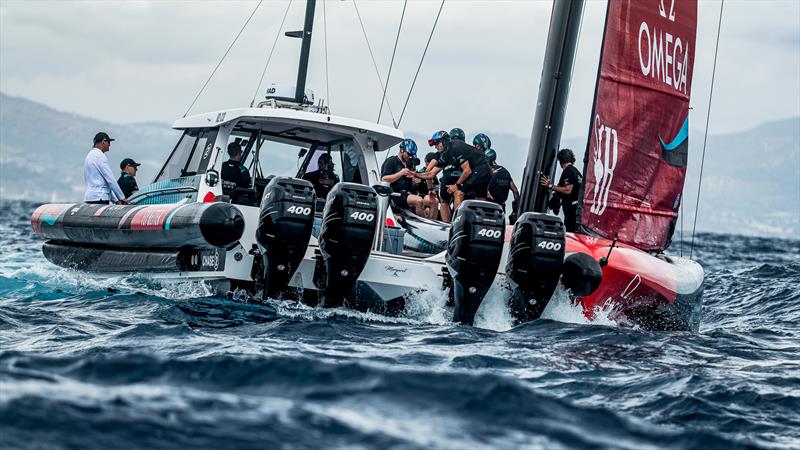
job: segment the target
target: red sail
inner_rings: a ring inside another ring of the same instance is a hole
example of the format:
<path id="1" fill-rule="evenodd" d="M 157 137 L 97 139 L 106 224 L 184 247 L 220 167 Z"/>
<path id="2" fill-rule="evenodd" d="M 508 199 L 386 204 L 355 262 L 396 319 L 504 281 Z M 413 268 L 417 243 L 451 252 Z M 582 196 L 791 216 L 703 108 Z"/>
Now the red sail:
<path id="1" fill-rule="evenodd" d="M 583 228 L 610 239 L 617 233 L 620 241 L 645 250 L 662 250 L 669 244 L 678 214 L 686 170 L 688 139 L 688 115 L 696 37 L 697 0 L 610 0 L 592 123 L 584 175 L 585 182 L 580 216 Z"/>

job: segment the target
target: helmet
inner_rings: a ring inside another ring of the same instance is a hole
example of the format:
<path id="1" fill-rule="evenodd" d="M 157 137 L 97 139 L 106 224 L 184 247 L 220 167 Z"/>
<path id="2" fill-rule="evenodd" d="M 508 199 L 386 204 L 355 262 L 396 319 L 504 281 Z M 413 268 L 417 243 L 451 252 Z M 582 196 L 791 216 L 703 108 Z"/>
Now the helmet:
<path id="1" fill-rule="evenodd" d="M 399 145 L 401 149 L 413 156 L 417 155 L 417 146 L 414 140 L 410 139 L 405 139 Z"/>
<path id="2" fill-rule="evenodd" d="M 321 163 L 326 163 L 332 165 L 333 161 L 332 156 L 328 153 L 324 153 L 318 157 L 318 164 Z"/>
<path id="3" fill-rule="evenodd" d="M 560 149 L 557 154 L 557 158 L 560 163 L 575 163 L 576 159 L 574 153 L 569 149 Z"/>
<path id="4" fill-rule="evenodd" d="M 473 144 L 485 150 L 491 148 L 491 141 L 489 137 L 484 133 L 480 133 L 475 136 L 473 140 Z"/>
<path id="5" fill-rule="evenodd" d="M 438 130 L 440 131 L 435 132 L 432 136 L 428 141 L 429 146 L 433 146 L 440 142 L 446 143 L 450 140 L 450 136 L 447 132 L 443 130 Z"/>
<path id="6" fill-rule="evenodd" d="M 456 140 L 465 141 L 465 132 L 460 128 L 454 128 L 450 131 L 449 135 L 451 140 Z"/>
<path id="7" fill-rule="evenodd" d="M 486 159 L 491 163 L 495 161 L 496 159 L 496 152 L 495 150 L 490 148 L 491 149 L 486 150 L 485 155 Z"/>

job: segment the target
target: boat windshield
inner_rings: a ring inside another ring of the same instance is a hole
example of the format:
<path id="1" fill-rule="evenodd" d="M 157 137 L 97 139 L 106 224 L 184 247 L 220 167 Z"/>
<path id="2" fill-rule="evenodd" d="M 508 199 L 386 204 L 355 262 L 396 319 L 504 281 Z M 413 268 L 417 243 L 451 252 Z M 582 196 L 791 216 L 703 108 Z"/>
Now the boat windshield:
<path id="1" fill-rule="evenodd" d="M 302 179 L 305 174 L 319 170 L 318 162 L 321 155 L 330 154 L 333 164 L 333 171 L 341 181 L 361 183 L 367 177 L 363 154 L 351 138 L 343 138 L 332 142 L 310 141 L 299 141 L 274 136 L 255 130 L 237 127 L 231 133 L 226 145 L 237 141 L 243 149 L 243 164 L 255 178 L 265 178 L 271 175 L 297 177 Z"/>
<path id="2" fill-rule="evenodd" d="M 162 169 L 153 182 L 195 175 L 206 172 L 212 151 L 216 138 L 218 132 L 218 128 L 206 128 L 204 129 L 187 129 L 179 140 Z"/>

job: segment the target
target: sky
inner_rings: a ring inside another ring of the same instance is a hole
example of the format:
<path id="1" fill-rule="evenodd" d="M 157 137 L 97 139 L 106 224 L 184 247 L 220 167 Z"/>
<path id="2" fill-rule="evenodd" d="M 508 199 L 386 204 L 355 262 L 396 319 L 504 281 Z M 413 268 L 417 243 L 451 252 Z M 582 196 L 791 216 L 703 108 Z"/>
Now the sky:
<path id="1" fill-rule="evenodd" d="M 32 1 L 0 0 L 0 90 L 7 94 L 25 97 L 59 109 L 117 123 L 148 122 L 170 123 L 181 117 L 258 2 L 254 1 Z M 483 130 L 526 137 L 530 135 L 551 9 L 550 1 L 485 1 L 447 0 L 400 127 L 420 134 L 460 126 L 470 134 Z M 750 128 L 771 120 L 800 115 L 800 0 L 726 0 L 724 8 L 709 132 L 719 134 Z M 262 99 L 268 83 L 294 84 L 301 40 L 282 37 L 284 31 L 302 29 L 305 1 L 264 0 L 190 113 L 197 113 L 249 105 L 254 95 Z M 330 104 L 333 113 L 376 122 L 382 91 L 352 1 L 318 2 L 308 84 Z M 585 9 L 563 137 L 585 136 L 588 131 L 606 2 L 588 0 Z M 398 119 L 440 4 L 440 1 L 408 1 L 387 93 L 391 113 Z M 691 129 L 705 129 L 720 1 L 700 0 L 697 44 L 690 117 Z M 404 2 L 359 0 L 357 4 L 382 78 L 386 78 Z M 255 91 L 288 4 L 290 9 L 260 90 Z M 385 106 L 381 123 L 393 123 Z"/>

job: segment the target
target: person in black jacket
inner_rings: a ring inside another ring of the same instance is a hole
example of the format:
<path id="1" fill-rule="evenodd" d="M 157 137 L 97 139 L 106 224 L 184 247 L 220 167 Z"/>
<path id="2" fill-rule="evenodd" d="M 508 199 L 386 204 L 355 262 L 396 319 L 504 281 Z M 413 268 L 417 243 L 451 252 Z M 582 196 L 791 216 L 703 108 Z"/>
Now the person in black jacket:
<path id="1" fill-rule="evenodd" d="M 578 204 L 578 197 L 583 180 L 581 174 L 574 165 L 576 160 L 573 152 L 569 149 L 563 149 L 558 152 L 557 158 L 562 169 L 562 174 L 557 185 L 554 185 L 546 175 L 542 175 L 540 179 L 541 185 L 548 187 L 560 201 L 564 214 L 564 223 L 566 230 L 571 232 L 575 231 L 576 225 L 576 216 Z M 557 213 L 557 204 L 552 204 L 551 209 Z"/>
<path id="2" fill-rule="evenodd" d="M 231 142 L 228 146 L 227 151 L 229 155 L 229 160 L 223 163 L 220 175 L 222 182 L 223 194 L 230 195 L 236 187 L 244 188 L 249 188 L 252 184 L 252 180 L 249 171 L 241 162 L 243 154 L 241 146 L 239 142 Z"/>
<path id="3" fill-rule="evenodd" d="M 513 205 L 517 204 L 520 196 L 519 191 L 513 180 L 509 171 L 496 163 L 496 151 L 490 148 L 486 151 L 485 155 L 491 166 L 492 170 L 492 177 L 488 187 L 488 200 L 496 203 L 502 207 L 505 212 L 509 191 L 514 195 Z"/>
<path id="4" fill-rule="evenodd" d="M 317 162 L 318 170 L 306 173 L 303 177 L 303 179 L 311 182 L 314 187 L 316 195 L 318 199 L 326 199 L 328 194 L 336 183 L 341 182 L 338 176 L 334 171 L 335 166 L 332 157 L 329 153 L 324 153 L 319 156 Z"/>
<path id="5" fill-rule="evenodd" d="M 137 173 L 139 164 L 130 158 L 125 158 L 120 164 L 120 168 L 122 173 L 117 182 L 126 198 L 130 197 L 131 195 L 139 190 L 135 177 Z"/>
<path id="6" fill-rule="evenodd" d="M 488 185 L 491 179 L 491 170 L 484 155 L 462 141 L 450 139 L 446 131 L 441 130 L 436 132 L 428 142 L 430 146 L 434 146 L 439 154 L 436 159 L 432 160 L 425 172 L 415 176 L 424 179 L 432 179 L 445 167 L 449 165 L 455 165 L 462 168 L 462 173 L 457 181 L 447 187 L 447 192 L 454 194 L 454 208 L 458 208 L 463 200 L 472 199 L 486 199 Z"/>

